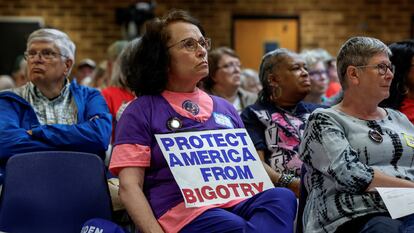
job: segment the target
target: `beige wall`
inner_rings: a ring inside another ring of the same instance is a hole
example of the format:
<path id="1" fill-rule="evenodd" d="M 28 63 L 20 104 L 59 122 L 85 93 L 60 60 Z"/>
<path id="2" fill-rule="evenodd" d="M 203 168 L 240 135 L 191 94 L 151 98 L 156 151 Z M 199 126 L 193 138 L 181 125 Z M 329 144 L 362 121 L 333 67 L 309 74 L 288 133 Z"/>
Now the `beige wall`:
<path id="1" fill-rule="evenodd" d="M 266 0 L 157 0 L 156 14 L 160 15 L 172 8 L 180 8 L 188 10 L 196 17 L 201 20 L 207 32 L 212 39 L 214 46 L 231 46 L 231 20 L 233 15 L 270 15 L 299 16 L 300 32 L 299 44 L 302 49 L 307 48 L 322 47 L 327 49 L 330 53 L 336 54 L 339 47 L 348 37 L 355 35 L 364 35 L 376 37 L 387 43 L 408 38 L 410 37 L 411 23 L 411 17 L 414 12 L 414 1 L 407 0 Z M 0 16 L 40 16 L 44 18 L 46 25 L 58 28 L 68 33 L 76 43 L 78 47 L 77 60 L 86 57 L 90 57 L 98 61 L 104 58 L 106 47 L 113 41 L 121 38 L 121 28 L 115 24 L 115 7 L 126 7 L 136 1 L 127 0 L 0 0 Z"/>

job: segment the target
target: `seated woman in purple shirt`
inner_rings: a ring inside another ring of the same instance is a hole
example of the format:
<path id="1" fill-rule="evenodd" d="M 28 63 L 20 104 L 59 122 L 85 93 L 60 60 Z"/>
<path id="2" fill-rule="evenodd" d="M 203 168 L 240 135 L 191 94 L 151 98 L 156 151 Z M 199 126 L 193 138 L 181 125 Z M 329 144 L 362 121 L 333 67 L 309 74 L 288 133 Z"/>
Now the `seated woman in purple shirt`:
<path id="1" fill-rule="evenodd" d="M 156 19 L 148 23 L 140 43 L 134 49 L 126 71 L 128 84 L 138 98 L 130 103 L 121 117 L 117 126 L 116 139 L 109 169 L 120 177 L 120 197 L 133 221 L 142 232 L 293 232 L 293 223 L 296 212 L 296 202 L 294 194 L 286 188 L 269 189 L 248 199 L 233 200 L 226 203 L 190 208 L 185 207 L 183 197 L 167 163 L 162 154 L 154 135 L 167 133 L 236 128 L 244 128 L 243 124 L 236 111 L 226 100 L 208 95 L 197 87 L 197 83 L 208 74 L 207 52 L 210 48 L 210 43 L 198 21 L 182 11 L 173 11 L 161 19 Z"/>

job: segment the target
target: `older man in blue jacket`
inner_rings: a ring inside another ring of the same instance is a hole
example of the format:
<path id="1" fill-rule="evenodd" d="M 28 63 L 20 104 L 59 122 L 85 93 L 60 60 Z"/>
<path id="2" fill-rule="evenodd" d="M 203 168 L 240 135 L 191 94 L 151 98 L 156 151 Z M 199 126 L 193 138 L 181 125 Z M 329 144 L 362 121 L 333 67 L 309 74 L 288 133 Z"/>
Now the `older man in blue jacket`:
<path id="1" fill-rule="evenodd" d="M 0 186 L 3 182 L 4 168 L 7 161 L 13 155 L 25 152 L 58 150 L 88 152 L 96 154 L 104 158 L 111 134 L 111 117 L 104 99 L 97 90 L 79 85 L 75 82 L 69 82 L 68 78 L 74 63 L 75 45 L 65 33 L 54 29 L 39 29 L 31 34 L 28 39 L 25 57 L 28 63 L 27 70 L 29 82 L 21 87 L 0 92 Z"/>

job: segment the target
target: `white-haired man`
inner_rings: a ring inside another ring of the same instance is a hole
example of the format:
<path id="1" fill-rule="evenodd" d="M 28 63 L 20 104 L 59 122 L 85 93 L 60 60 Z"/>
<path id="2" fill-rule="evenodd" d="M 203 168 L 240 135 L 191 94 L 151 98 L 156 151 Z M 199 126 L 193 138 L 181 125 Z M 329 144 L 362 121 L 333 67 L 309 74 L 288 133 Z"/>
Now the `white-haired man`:
<path id="1" fill-rule="evenodd" d="M 29 82 L 18 88 L 6 90 L 0 93 L 0 185 L 2 184 L 5 164 L 10 157 L 16 154 L 25 152 L 55 150 L 79 151 L 93 153 L 104 158 L 111 134 L 111 117 L 104 99 L 97 90 L 79 85 L 75 82 L 69 82 L 68 78 L 74 63 L 75 45 L 65 33 L 55 29 L 39 29 L 31 34 L 28 39 L 25 57 L 28 63 L 27 70 Z"/>

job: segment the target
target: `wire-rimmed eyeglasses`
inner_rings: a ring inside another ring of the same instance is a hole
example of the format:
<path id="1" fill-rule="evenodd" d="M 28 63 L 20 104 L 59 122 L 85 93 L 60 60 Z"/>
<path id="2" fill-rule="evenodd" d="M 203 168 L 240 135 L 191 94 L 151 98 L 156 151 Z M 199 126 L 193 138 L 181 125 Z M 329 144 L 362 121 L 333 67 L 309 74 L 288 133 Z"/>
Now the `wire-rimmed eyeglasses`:
<path id="1" fill-rule="evenodd" d="M 27 61 L 28 59 L 32 60 L 39 55 L 40 57 L 45 59 L 46 60 L 50 60 L 57 57 L 57 56 L 61 56 L 67 58 L 69 57 L 54 51 L 50 49 L 44 49 L 39 51 L 31 50 L 27 51 L 24 53 L 24 57 Z"/>
<path id="2" fill-rule="evenodd" d="M 310 77 L 315 80 L 322 80 L 320 79 L 324 78 L 326 79 L 328 74 L 326 70 L 311 70 L 313 71 L 308 71 Z"/>
<path id="3" fill-rule="evenodd" d="M 198 49 L 198 45 L 199 45 L 208 51 L 211 47 L 211 39 L 209 38 L 200 38 L 198 41 L 193 38 L 189 37 L 191 38 L 186 38 L 178 42 L 167 47 L 167 49 L 169 49 L 177 45 L 181 45 L 180 46 L 185 48 L 187 51 L 192 52 L 196 51 Z"/>
<path id="4" fill-rule="evenodd" d="M 219 69 L 225 69 L 227 70 L 231 68 L 236 69 L 236 68 L 241 69 L 241 65 L 242 66 L 240 62 L 230 62 L 228 63 L 227 63 L 217 67 Z"/>
<path id="5" fill-rule="evenodd" d="M 388 65 L 384 63 L 379 63 L 381 64 L 372 65 L 356 66 L 356 68 L 365 68 L 370 67 L 377 68 L 378 72 L 380 75 L 384 75 L 386 74 L 388 69 L 389 69 L 393 74 L 395 70 L 395 66 L 391 64 L 389 65 Z"/>

